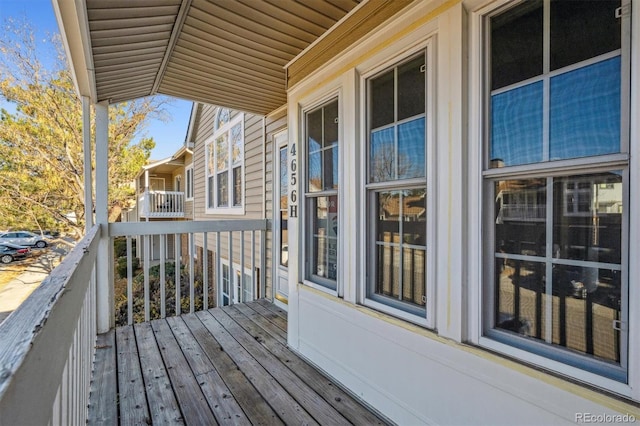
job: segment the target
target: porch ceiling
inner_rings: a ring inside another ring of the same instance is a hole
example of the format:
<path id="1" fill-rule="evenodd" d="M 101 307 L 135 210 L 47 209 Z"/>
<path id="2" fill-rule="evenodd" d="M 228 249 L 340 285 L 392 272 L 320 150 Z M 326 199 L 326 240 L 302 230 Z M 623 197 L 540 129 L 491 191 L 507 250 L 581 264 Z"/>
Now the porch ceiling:
<path id="1" fill-rule="evenodd" d="M 284 66 L 359 4 L 360 0 L 91 0 L 82 3 L 68 0 L 54 0 L 57 4 L 59 22 L 64 31 L 76 78 L 84 78 L 92 93 L 81 93 L 97 102 L 106 101 L 113 103 L 155 94 L 163 94 L 261 114 L 270 112 L 286 103 L 285 73 Z M 74 47 L 72 25 L 82 39 L 82 46 Z M 70 20 L 66 15 L 70 7 L 75 14 Z M 83 85 L 78 83 L 79 91 L 83 92 Z"/>

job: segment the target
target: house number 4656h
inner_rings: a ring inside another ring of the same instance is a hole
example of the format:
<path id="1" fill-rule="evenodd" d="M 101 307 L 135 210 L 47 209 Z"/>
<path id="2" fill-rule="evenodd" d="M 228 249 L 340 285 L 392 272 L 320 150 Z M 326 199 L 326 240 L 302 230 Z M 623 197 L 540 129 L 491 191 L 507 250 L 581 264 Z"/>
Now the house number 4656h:
<path id="1" fill-rule="evenodd" d="M 289 217 L 298 217 L 297 202 L 297 191 L 296 187 L 297 181 L 297 158 L 296 147 L 295 143 L 291 145 L 290 154 L 290 182 L 292 189 L 290 192 L 290 201 L 289 205 L 290 209 L 289 213 Z"/>

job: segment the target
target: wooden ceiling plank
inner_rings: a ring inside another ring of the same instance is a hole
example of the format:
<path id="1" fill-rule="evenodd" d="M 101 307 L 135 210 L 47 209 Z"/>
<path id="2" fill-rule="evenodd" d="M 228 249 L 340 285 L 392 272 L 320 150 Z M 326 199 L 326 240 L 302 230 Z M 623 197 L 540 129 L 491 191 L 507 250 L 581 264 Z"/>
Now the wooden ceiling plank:
<path id="1" fill-rule="evenodd" d="M 124 15 L 128 18 L 147 18 L 161 16 L 175 16 L 178 11 L 178 7 L 173 5 L 169 6 L 158 6 L 136 7 L 129 7 L 125 8 L 111 7 L 88 9 L 87 13 L 89 21 L 102 21 L 106 20 L 121 19 Z"/>
<path id="2" fill-rule="evenodd" d="M 133 49 L 123 49 L 119 51 L 106 53 L 96 53 L 94 50 L 94 62 L 104 61 L 111 60 L 119 58 L 127 58 L 140 56 L 147 55 L 153 55 L 155 56 L 159 54 L 162 55 L 166 49 L 163 47 L 153 47 L 155 48 Z"/>
<path id="3" fill-rule="evenodd" d="M 242 96 L 250 94 L 251 101 L 267 103 L 277 102 L 286 99 L 286 95 L 283 91 L 281 96 L 256 96 L 255 89 L 251 88 L 246 89 L 239 86 L 236 81 L 226 81 L 216 79 L 212 84 L 211 80 L 192 80 L 186 83 L 183 77 L 175 77 L 167 75 L 163 83 L 169 84 L 173 83 L 196 87 L 205 92 L 224 92 L 230 97 Z"/>
<path id="4" fill-rule="evenodd" d="M 284 8 L 280 6 L 274 6 L 265 1 L 245 0 L 236 0 L 236 3 L 247 5 L 250 8 L 259 16 L 270 16 L 279 21 L 287 22 L 304 32 L 312 35 L 314 40 L 325 32 L 327 28 L 311 20 L 299 16 L 289 12 L 288 8 Z"/>
<path id="5" fill-rule="evenodd" d="M 175 20 L 175 15 L 169 15 L 167 16 L 155 16 L 139 18 L 126 18 L 122 17 L 115 19 L 89 21 L 89 26 L 91 31 L 109 30 L 118 29 L 135 29 L 161 25 L 168 25 L 172 28 Z"/>
<path id="6" fill-rule="evenodd" d="M 137 36 L 145 34 L 157 34 L 157 37 L 169 39 L 173 23 L 170 24 L 154 25 L 142 27 L 128 28 L 121 28 L 98 30 L 91 30 L 91 36 L 92 40 L 99 40 L 104 38 L 121 37 L 131 37 L 132 39 Z"/>
<path id="7" fill-rule="evenodd" d="M 287 30 L 294 29 L 288 22 L 278 21 L 267 16 L 259 16 L 241 3 L 203 3 L 202 10 L 225 24 L 223 28 L 240 29 L 253 35 L 263 37 L 269 40 L 282 43 L 286 46 L 293 46 L 299 51 L 303 49 L 311 43 L 314 39 L 306 35 L 305 40 L 290 34 Z M 245 37 L 246 33 L 238 35 Z"/>
<path id="8" fill-rule="evenodd" d="M 253 69 L 239 65 L 224 63 L 211 63 L 203 64 L 200 62 L 194 62 L 185 58 L 185 60 L 173 61 L 170 65 L 170 67 L 176 67 L 177 69 L 192 70 L 197 74 L 206 75 L 212 72 L 219 73 L 217 74 L 227 73 L 233 76 L 248 76 L 248 77 L 262 80 L 264 84 L 276 89 L 284 88 L 285 77 L 284 73 L 280 73 L 279 78 L 265 78 L 265 75 Z"/>
<path id="9" fill-rule="evenodd" d="M 189 45 L 184 45 L 178 50 L 174 51 L 174 57 L 182 61 L 190 61 L 205 66 L 217 65 L 222 67 L 229 63 L 232 69 L 242 72 L 247 68 L 252 71 L 256 70 L 266 78 L 273 81 L 281 79 L 284 74 L 284 69 L 276 64 L 265 64 L 262 62 L 256 63 L 256 61 L 246 61 L 242 59 L 233 58 L 234 60 L 230 62 L 229 57 L 217 50 L 212 49 L 206 54 L 199 51 L 188 49 Z"/>
<path id="10" fill-rule="evenodd" d="M 204 29 L 190 26 L 186 28 L 180 39 L 192 40 L 195 43 L 203 46 L 203 52 L 207 49 L 211 50 L 216 49 L 223 51 L 225 56 L 232 57 L 243 58 L 249 61 L 261 62 L 268 66 L 273 65 L 284 68 L 287 62 L 285 58 L 275 57 L 268 52 L 257 50 L 257 46 L 251 47 L 244 46 L 223 38 L 213 36 Z M 179 40 L 177 47 L 182 44 Z M 224 35 L 222 32 L 220 35 Z"/>
<path id="11" fill-rule="evenodd" d="M 217 87 L 225 87 L 229 90 L 248 91 L 253 91 L 254 95 L 266 99 L 270 98 L 275 99 L 280 99 L 285 92 L 284 84 L 279 88 L 275 90 L 272 87 L 266 86 L 259 80 L 226 75 L 212 74 L 205 76 L 195 74 L 187 70 L 181 70 L 174 67 L 171 72 L 167 72 L 167 77 L 178 79 L 196 81 L 204 87 L 216 88 Z"/>
<path id="12" fill-rule="evenodd" d="M 215 37 L 219 39 L 224 39 L 229 41 L 236 45 L 271 55 L 282 60 L 292 59 L 302 50 L 251 32 L 251 31 L 233 25 L 200 11 L 191 9 L 188 20 L 189 26 L 193 25 L 198 27 Z"/>
<path id="13" fill-rule="evenodd" d="M 111 53 L 125 51 L 137 51 L 147 49 L 162 48 L 166 48 L 167 43 L 163 40 L 151 40 L 151 41 L 128 43 L 124 44 L 118 44 L 99 46 L 93 46 L 92 49 L 94 55 Z"/>

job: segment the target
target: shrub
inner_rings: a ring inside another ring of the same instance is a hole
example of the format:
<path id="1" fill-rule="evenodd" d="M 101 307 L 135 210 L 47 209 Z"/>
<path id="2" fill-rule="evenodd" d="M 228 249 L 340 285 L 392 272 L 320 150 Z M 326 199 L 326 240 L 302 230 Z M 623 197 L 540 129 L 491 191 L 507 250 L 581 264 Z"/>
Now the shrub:
<path id="1" fill-rule="evenodd" d="M 126 256 L 123 257 L 119 257 L 116 262 L 116 273 L 119 278 L 127 278 L 127 260 Z M 134 257 L 132 259 L 132 270 L 135 272 L 139 267 L 139 259 Z"/>

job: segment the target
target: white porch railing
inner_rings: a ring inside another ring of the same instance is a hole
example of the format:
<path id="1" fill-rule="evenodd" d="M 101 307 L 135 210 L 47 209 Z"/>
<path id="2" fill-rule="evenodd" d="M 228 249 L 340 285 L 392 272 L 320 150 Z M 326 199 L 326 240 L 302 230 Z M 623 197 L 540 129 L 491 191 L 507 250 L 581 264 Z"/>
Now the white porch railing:
<path id="1" fill-rule="evenodd" d="M 267 220 L 240 220 L 157 222 L 121 223 L 109 223 L 109 234 L 111 238 L 122 237 L 126 238 L 126 316 L 124 312 L 125 305 L 117 306 L 116 321 L 120 317 L 119 325 L 172 316 L 234 302 L 244 302 L 248 298 L 265 297 L 265 234 L 268 224 Z M 141 270 L 135 271 L 133 242 L 141 245 Z M 121 295 L 115 295 L 117 301 L 122 300 Z M 157 260 L 151 261 L 151 253 Z"/>
<path id="2" fill-rule="evenodd" d="M 98 256 L 102 228 L 96 225 L 76 246 L 20 307 L 0 325 L 0 426 L 22 424 L 54 425 L 85 424 L 87 419 L 92 368 L 96 347 L 98 312 L 112 312 L 114 282 L 99 282 L 102 268 L 116 273 L 112 255 Z M 223 299 L 225 304 L 265 296 L 265 236 L 268 220 L 230 220 L 226 221 L 190 221 L 168 222 L 114 223 L 108 225 L 109 238 L 126 237 L 127 289 L 126 323 L 133 324 L 137 305 L 141 305 L 142 321 L 213 307 Z M 134 292 L 133 254 L 132 245 L 134 239 L 140 240 L 146 247 L 141 274 L 144 288 L 139 299 Z M 161 258 L 158 266 L 157 283 L 151 282 L 151 262 L 147 259 L 152 238 L 157 238 L 161 245 Z M 166 276 L 165 266 L 171 264 L 166 255 L 169 237 L 173 238 L 174 257 L 181 260 L 173 276 Z M 209 286 L 205 284 L 196 292 L 196 271 L 202 283 L 210 283 L 221 292 L 215 300 L 208 296 Z M 153 284 L 159 291 L 159 310 L 153 313 L 150 306 L 158 302 L 149 294 Z M 202 250 L 200 259 L 194 259 L 196 239 Z M 183 234 L 190 248 L 184 252 L 181 248 Z M 173 294 L 167 290 L 170 280 L 174 285 Z M 175 305 L 172 309 L 167 308 L 172 297 Z M 196 260 L 202 266 L 198 273 Z M 210 253 L 216 253 L 210 260 Z M 108 262 L 105 268 L 101 262 Z"/>
<path id="3" fill-rule="evenodd" d="M 146 191 L 139 197 L 140 216 L 148 218 L 177 218 L 184 217 L 185 211 L 184 200 L 185 202 L 184 192 L 168 191 Z"/>
<path id="4" fill-rule="evenodd" d="M 19 308 L 10 315 L 0 326 L 0 425 L 32 424 L 37 425 L 86 424 L 90 382 L 96 339 L 96 291 L 95 270 L 100 232 L 100 226 L 95 226 L 88 233 Z"/>

